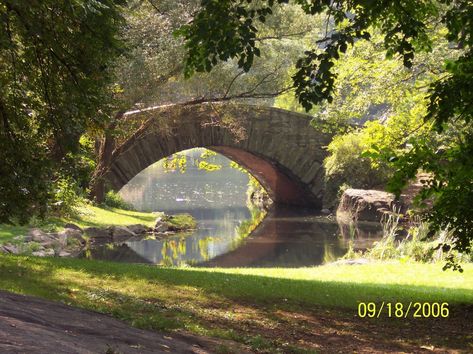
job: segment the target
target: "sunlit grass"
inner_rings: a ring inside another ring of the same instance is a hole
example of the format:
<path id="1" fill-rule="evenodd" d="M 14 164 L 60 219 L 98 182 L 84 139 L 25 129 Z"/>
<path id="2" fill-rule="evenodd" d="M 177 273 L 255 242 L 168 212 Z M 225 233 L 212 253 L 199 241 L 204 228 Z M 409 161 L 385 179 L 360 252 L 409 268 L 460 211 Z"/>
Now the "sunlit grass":
<path id="1" fill-rule="evenodd" d="M 68 289 L 72 287 L 80 289 L 107 289 L 131 296 L 156 297 L 173 301 L 177 298 L 196 300 L 196 295 L 215 296 L 231 299 L 265 303 L 272 301 L 282 301 L 286 303 L 354 308 L 361 301 L 443 301 L 453 303 L 473 303 L 473 265 L 465 265 L 465 273 L 442 271 L 441 264 L 397 263 L 379 263 L 353 266 L 343 265 L 331 265 L 309 268 L 290 269 L 274 268 L 232 268 L 228 269 L 210 268 L 159 268 L 159 267 L 74 259 L 44 259 L 21 257 L 4 256 L 1 258 L 3 271 L 0 281 L 1 288 L 34 294 L 47 288 L 55 289 L 51 294 L 61 294 L 60 289 Z M 9 274 L 23 272 L 23 277 L 10 277 Z M 72 300 L 66 293 L 60 298 Z"/>
<path id="2" fill-rule="evenodd" d="M 38 227 L 46 231 L 54 231 L 62 228 L 67 223 L 73 223 L 81 227 L 87 227 L 91 226 L 100 227 L 106 227 L 112 225 L 116 225 L 123 226 L 135 224 L 142 224 L 148 226 L 153 226 L 157 217 L 163 213 L 153 213 L 141 212 L 111 208 L 99 207 L 86 204 L 82 204 L 76 208 L 76 213 L 73 217 L 67 218 L 50 218 L 40 221 L 33 220 L 29 225 L 12 225 L 0 224 L 0 243 L 6 242 L 18 235 L 25 235 L 30 227 Z M 174 226 L 187 229 L 196 227 L 195 220 L 189 214 L 180 214 L 175 216 L 170 221 Z"/>

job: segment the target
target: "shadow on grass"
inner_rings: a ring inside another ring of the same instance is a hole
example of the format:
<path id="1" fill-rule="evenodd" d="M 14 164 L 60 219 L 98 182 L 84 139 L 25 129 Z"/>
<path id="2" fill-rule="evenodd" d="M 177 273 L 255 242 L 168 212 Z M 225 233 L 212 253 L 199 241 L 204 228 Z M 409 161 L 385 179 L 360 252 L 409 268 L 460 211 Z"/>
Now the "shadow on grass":
<path id="1" fill-rule="evenodd" d="M 422 340 L 442 346 L 447 341 L 450 348 L 466 348 L 468 340 L 459 338 L 471 332 L 471 314 L 465 318 L 432 321 L 381 319 L 374 322 L 355 317 L 358 302 L 440 302 L 473 304 L 473 294 L 471 290 L 425 286 L 390 284 L 374 284 L 311 280 L 300 280 L 251 275 L 231 274 L 200 270 L 191 270 L 150 266 L 70 259 L 46 259 L 5 256 L 0 256 L 0 288 L 67 302 L 75 305 L 107 313 L 143 328 L 156 329 L 172 329 L 180 326 L 178 318 L 183 317 L 198 324 L 208 322 L 208 314 L 196 308 L 184 310 L 166 309 L 160 302 L 159 295 L 150 293 L 145 302 L 132 294 L 134 288 L 145 286 L 171 290 L 191 288 L 199 288 L 205 296 L 249 307 L 261 312 L 261 316 L 272 316 L 281 319 L 280 311 L 288 311 L 300 314 L 329 312 L 317 326 L 328 331 L 336 331 L 338 338 L 350 339 L 355 334 L 370 339 L 370 346 L 378 351 L 384 351 L 387 342 L 399 350 L 403 349 L 390 332 L 402 333 L 402 339 L 412 344 Z M 56 271 L 61 269 L 76 271 L 91 279 L 110 279 L 118 285 L 128 286 L 127 294 L 116 292 L 91 283 L 84 284 L 71 277 L 59 277 Z M 221 326 L 229 330 L 239 330 L 242 324 L 226 319 L 219 319 L 219 323 L 212 326 Z M 95 297 L 81 298 L 72 292 L 75 287 L 81 288 L 81 293 Z M 186 297 L 187 302 L 193 295 L 191 291 L 175 300 L 176 304 Z M 258 333 L 263 329 L 255 328 L 248 330 Z M 439 333 L 433 332 L 436 325 Z M 444 327 L 447 322 L 452 324 Z M 378 334 L 384 330 L 384 335 Z"/>
<path id="2" fill-rule="evenodd" d="M 359 302 L 378 301 L 389 301 L 408 302 L 412 301 L 427 302 L 446 302 L 460 304 L 473 304 L 473 292 L 469 289 L 461 289 L 426 286 L 415 286 L 407 284 L 383 284 L 381 278 L 379 283 L 358 283 L 330 281 L 289 279 L 255 275 L 231 274 L 215 271 L 174 268 L 162 268 L 137 264 L 130 264 L 74 259 L 45 259 L 21 257 L 1 256 L 2 264 L 6 261 L 12 266 L 17 260 L 21 260 L 32 267 L 36 265 L 40 265 L 47 269 L 63 268 L 85 272 L 98 278 L 112 275 L 117 280 L 124 279 L 147 280 L 151 283 L 165 283 L 169 285 L 198 287 L 207 293 L 211 293 L 231 298 L 263 303 L 273 303 L 278 300 L 294 304 L 317 305 L 348 308 L 356 308 Z"/>

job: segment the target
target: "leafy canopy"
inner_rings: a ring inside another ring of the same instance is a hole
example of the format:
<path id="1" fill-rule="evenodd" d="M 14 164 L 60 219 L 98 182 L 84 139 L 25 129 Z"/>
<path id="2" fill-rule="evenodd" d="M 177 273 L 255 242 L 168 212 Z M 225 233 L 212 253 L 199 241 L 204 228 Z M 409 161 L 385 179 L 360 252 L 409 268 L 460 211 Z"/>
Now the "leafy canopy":
<path id="1" fill-rule="evenodd" d="M 47 0 L 29 2 L 25 1 L 0 0 L 0 204 L 0 222 L 14 221 L 16 217 L 24 222 L 31 214 L 44 212 L 56 193 L 54 183 L 69 171 L 68 164 L 74 160 L 70 155 L 78 151 L 80 136 L 88 129 L 94 129 L 101 126 L 111 108 L 107 87 L 110 81 L 108 67 L 121 49 L 116 35 L 122 20 L 119 9 L 125 0 L 79 0 L 63 2 Z"/>

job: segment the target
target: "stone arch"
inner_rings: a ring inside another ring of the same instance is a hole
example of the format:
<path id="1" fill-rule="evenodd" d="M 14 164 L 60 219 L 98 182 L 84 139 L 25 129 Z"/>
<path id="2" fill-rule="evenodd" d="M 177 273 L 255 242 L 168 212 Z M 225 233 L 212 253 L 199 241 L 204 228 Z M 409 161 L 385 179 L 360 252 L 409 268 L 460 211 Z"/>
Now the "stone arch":
<path id="1" fill-rule="evenodd" d="M 311 116 L 274 108 L 229 104 L 202 104 L 192 106 L 173 106 L 161 107 L 136 114 L 130 119 L 142 122 L 142 127 L 113 153 L 111 166 L 105 177 L 114 190 L 118 190 L 142 170 L 159 160 L 180 151 L 197 147 L 204 147 L 222 154 L 242 165 L 265 187 L 276 204 L 295 205 L 322 208 L 324 185 L 324 171 L 322 163 L 326 155 L 325 147 L 333 136 L 309 126 Z"/>

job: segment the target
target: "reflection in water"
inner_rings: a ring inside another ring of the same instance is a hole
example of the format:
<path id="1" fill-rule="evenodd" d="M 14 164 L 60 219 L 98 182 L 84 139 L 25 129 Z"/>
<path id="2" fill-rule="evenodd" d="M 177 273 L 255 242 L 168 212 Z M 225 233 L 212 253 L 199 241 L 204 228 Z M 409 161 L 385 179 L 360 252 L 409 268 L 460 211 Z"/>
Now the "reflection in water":
<path id="1" fill-rule="evenodd" d="M 147 240 L 127 242 L 123 245 L 111 247 L 101 247 L 90 250 L 89 257 L 126 262 L 151 263 L 165 265 L 185 265 L 233 267 L 241 266 L 266 267 L 274 266 L 287 267 L 309 266 L 334 261 L 346 253 L 350 240 L 355 238 L 355 248 L 367 248 L 380 234 L 380 227 L 369 225 L 356 230 L 345 227 L 340 228 L 336 223 L 310 210 L 291 208 L 278 208 L 270 211 L 266 217 L 264 213 L 257 209 L 250 210 L 247 206 L 248 175 L 230 167 L 230 160 L 221 155 L 210 157 L 209 163 L 222 165 L 222 169 L 211 172 L 199 170 L 199 157 L 206 149 L 192 149 L 181 153 L 187 155 L 187 166 L 185 174 L 178 171 L 166 173 L 161 161 L 138 174 L 120 192 L 123 198 L 134 205 L 137 210 L 150 211 L 163 211 L 169 214 L 184 212 L 190 213 L 198 221 L 198 229 L 190 234 L 175 235 L 165 240 Z"/>
<path id="2" fill-rule="evenodd" d="M 206 266 L 233 267 L 296 267 L 317 265 L 335 261 L 347 252 L 350 240 L 354 238 L 354 244 L 357 249 L 362 249 L 370 246 L 374 241 L 380 237 L 380 226 L 371 224 L 363 225 L 356 230 L 357 235 L 349 234 L 342 235 L 338 224 L 311 210 L 292 208 L 277 208 L 270 211 L 264 220 L 255 231 L 246 239 L 244 244 L 238 248 L 199 265 Z"/>

